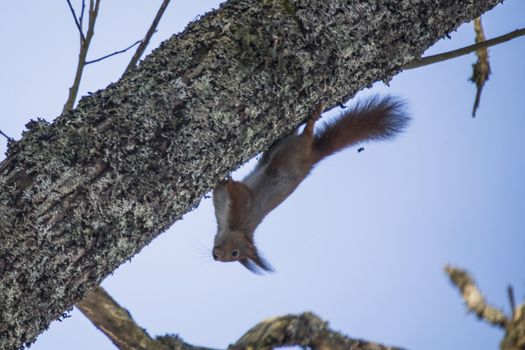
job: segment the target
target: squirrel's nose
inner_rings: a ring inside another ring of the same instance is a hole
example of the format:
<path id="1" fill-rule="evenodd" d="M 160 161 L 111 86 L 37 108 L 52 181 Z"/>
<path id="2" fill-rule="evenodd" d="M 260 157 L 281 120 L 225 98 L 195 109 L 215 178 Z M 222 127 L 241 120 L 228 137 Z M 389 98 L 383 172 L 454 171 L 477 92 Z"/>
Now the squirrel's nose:
<path id="1" fill-rule="evenodd" d="M 213 259 L 217 261 L 218 260 L 218 256 L 216 252 L 215 253 L 215 248 L 212 252 Z"/>

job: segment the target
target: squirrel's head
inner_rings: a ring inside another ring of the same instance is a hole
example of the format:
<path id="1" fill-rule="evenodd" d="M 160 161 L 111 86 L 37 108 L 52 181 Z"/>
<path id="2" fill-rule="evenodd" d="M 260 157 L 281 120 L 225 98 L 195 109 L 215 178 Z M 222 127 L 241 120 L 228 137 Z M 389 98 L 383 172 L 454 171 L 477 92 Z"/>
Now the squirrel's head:
<path id="1" fill-rule="evenodd" d="M 229 262 L 238 261 L 251 272 L 259 274 L 265 272 L 273 272 L 273 268 L 265 259 L 260 256 L 254 243 L 253 242 L 253 234 L 245 233 L 241 231 L 227 231 L 218 233 L 215 237 L 212 253 L 214 260 L 224 262 Z"/>

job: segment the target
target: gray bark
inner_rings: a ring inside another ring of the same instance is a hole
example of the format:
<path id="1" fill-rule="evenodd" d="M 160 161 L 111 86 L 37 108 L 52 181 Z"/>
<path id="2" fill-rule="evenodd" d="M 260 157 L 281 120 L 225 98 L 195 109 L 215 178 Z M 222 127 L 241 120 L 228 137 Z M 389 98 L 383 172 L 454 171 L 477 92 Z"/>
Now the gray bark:
<path id="1" fill-rule="evenodd" d="M 406 63 L 420 56 L 425 49 L 461 24 L 492 8 L 499 0 L 372 1 L 344 0 L 282 0 L 278 1 L 232 0 L 219 9 L 204 16 L 162 44 L 140 66 L 106 88 L 82 99 L 76 109 L 59 117 L 51 125 L 42 120 L 31 122 L 21 140 L 11 145 L 7 157 L 0 166 L 0 349 L 14 349 L 32 340 L 92 287 L 198 204 L 201 198 L 222 177 L 296 127 L 321 100 L 330 106 L 351 97 L 361 88 L 381 79 L 388 81 Z"/>

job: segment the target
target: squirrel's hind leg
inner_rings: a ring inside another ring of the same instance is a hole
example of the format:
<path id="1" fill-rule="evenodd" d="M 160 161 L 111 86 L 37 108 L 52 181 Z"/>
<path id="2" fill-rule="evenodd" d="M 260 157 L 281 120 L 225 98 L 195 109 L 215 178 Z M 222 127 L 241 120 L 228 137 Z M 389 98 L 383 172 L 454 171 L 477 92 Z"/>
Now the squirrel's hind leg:
<path id="1" fill-rule="evenodd" d="M 303 132 L 303 135 L 313 138 L 314 134 L 314 129 L 316 121 L 320 119 L 322 111 L 323 111 L 323 104 L 319 103 L 309 118 Z"/>

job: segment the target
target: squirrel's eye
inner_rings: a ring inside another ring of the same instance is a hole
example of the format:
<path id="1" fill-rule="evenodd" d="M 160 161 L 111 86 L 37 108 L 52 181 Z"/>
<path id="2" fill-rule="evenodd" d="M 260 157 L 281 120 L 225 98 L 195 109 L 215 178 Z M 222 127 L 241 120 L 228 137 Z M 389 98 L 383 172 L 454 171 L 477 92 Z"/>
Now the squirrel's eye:
<path id="1" fill-rule="evenodd" d="M 237 257 L 239 254 L 238 250 L 233 250 L 231 254 L 232 257 Z"/>

